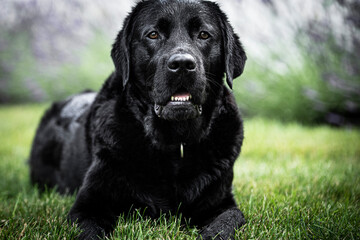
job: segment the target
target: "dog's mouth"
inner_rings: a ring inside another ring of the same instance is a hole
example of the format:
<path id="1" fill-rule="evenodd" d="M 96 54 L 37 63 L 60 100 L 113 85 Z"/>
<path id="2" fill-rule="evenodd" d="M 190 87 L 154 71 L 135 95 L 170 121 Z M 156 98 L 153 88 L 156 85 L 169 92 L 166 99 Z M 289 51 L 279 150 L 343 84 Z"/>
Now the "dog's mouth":
<path id="1" fill-rule="evenodd" d="M 170 102 L 169 100 L 168 104 L 178 103 L 182 104 L 181 103 L 191 102 L 189 101 L 192 100 L 192 95 L 190 93 L 186 92 L 179 92 L 181 93 L 177 93 L 172 96 L 171 97 Z"/>
<path id="2" fill-rule="evenodd" d="M 193 96 L 187 91 L 182 89 L 172 95 L 169 100 L 165 105 L 161 105 L 156 103 L 154 105 L 154 111 L 156 115 L 160 118 L 167 120 L 171 120 L 180 121 L 197 118 L 202 115 L 202 105 L 195 104 L 193 100 Z"/>

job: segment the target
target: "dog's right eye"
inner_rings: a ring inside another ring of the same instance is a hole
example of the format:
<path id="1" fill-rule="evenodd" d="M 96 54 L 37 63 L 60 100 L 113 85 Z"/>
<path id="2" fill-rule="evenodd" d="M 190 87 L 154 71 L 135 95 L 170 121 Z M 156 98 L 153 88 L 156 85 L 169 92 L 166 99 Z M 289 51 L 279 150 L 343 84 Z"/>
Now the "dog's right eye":
<path id="1" fill-rule="evenodd" d="M 201 31 L 199 35 L 199 38 L 203 40 L 205 40 L 209 38 L 210 36 L 211 35 L 207 32 L 203 31 Z"/>
<path id="2" fill-rule="evenodd" d="M 150 33 L 147 35 L 148 38 L 153 39 L 158 39 L 159 35 L 158 32 L 154 31 Z"/>

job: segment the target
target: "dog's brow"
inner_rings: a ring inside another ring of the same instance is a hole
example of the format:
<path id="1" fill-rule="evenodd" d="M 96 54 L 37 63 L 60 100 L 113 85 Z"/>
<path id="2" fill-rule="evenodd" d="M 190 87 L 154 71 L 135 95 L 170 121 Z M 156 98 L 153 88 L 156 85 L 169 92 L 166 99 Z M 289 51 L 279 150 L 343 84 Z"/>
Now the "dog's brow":
<path id="1" fill-rule="evenodd" d="M 188 25 L 192 28 L 193 28 L 197 29 L 200 28 L 202 24 L 202 20 L 197 16 L 192 18 L 188 21 Z"/>
<path id="2" fill-rule="evenodd" d="M 171 24 L 171 21 L 167 20 L 169 19 L 164 18 L 160 18 L 157 22 L 156 26 L 160 29 L 164 31 L 166 31 L 170 28 Z"/>

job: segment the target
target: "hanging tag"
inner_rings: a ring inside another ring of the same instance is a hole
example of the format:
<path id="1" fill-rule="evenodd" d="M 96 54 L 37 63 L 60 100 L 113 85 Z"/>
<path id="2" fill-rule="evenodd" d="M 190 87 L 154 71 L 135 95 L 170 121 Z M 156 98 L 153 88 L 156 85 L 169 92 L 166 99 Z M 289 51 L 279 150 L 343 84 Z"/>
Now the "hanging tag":
<path id="1" fill-rule="evenodd" d="M 180 154 L 181 158 L 184 158 L 184 150 L 183 143 L 181 143 L 180 146 Z"/>

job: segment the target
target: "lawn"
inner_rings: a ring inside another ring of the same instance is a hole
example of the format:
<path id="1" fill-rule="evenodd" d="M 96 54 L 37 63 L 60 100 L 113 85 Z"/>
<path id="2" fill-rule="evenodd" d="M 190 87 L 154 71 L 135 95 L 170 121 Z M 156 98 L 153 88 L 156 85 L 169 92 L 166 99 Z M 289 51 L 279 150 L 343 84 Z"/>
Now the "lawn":
<path id="1" fill-rule="evenodd" d="M 235 167 L 234 191 L 237 200 L 247 219 L 247 223 L 242 230 L 237 233 L 239 239 L 360 239 L 360 130 L 352 129 L 336 129 L 322 126 L 316 127 L 307 127 L 296 124 L 285 124 L 274 121 L 261 119 L 245 119 L 245 142 L 240 156 Z M 60 196 L 53 190 L 41 195 L 29 182 L 29 175 L 26 160 L 29 154 L 32 139 L 39 119 L 46 106 L 42 105 L 1 106 L 0 109 L 0 235 L 0 239 L 73 239 L 80 231 L 74 226 L 69 226 L 66 221 L 66 215 L 74 200 L 74 196 Z M 140 211 L 128 216 L 121 217 L 114 233 L 114 239 L 194 239 L 198 236 L 195 230 L 182 225 L 177 217 L 163 217 L 155 221 L 143 218 Z"/>

